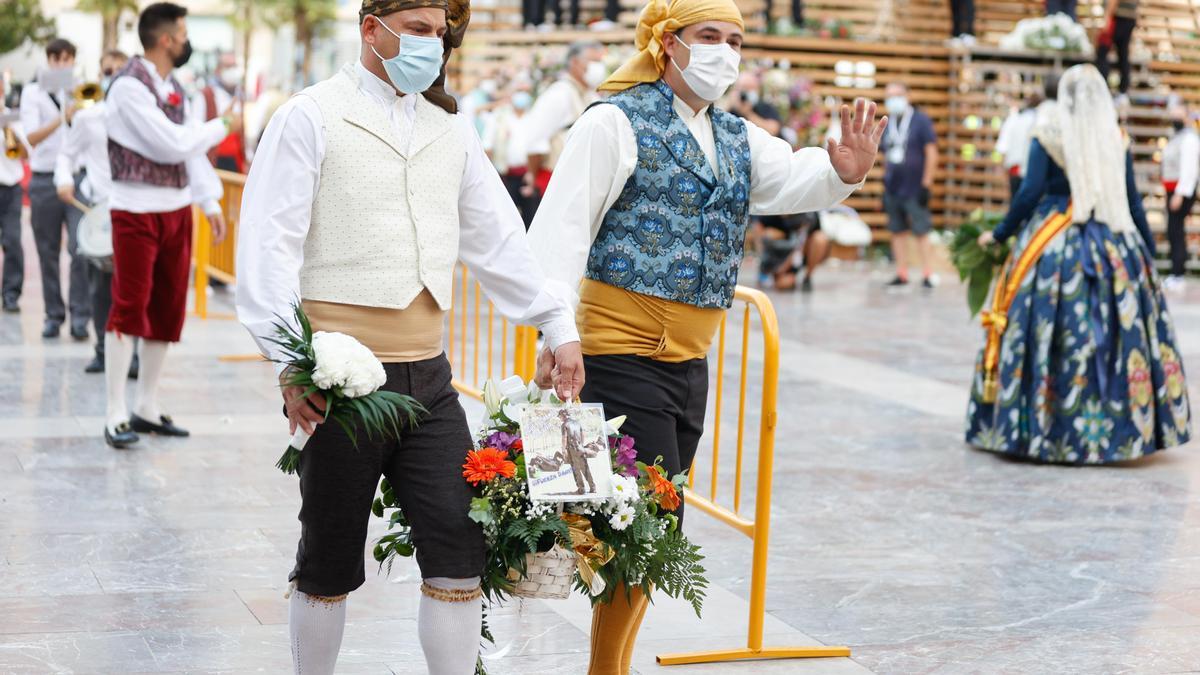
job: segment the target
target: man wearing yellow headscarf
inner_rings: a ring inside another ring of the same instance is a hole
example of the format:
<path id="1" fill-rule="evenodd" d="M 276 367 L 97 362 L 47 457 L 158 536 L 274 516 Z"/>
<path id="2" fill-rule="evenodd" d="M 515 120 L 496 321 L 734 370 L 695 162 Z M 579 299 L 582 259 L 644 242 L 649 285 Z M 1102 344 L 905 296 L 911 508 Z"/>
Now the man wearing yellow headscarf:
<path id="1" fill-rule="evenodd" d="M 661 456 L 666 474 L 673 475 L 690 468 L 704 427 L 708 383 L 707 354 L 724 313 L 732 304 L 749 216 L 813 212 L 836 205 L 859 187 L 874 162 L 887 118 L 875 121 L 876 104 L 858 100 L 853 114 L 843 106 L 841 137 L 826 148 L 806 148 L 794 153 L 788 143 L 714 106 L 738 76 L 745 26 L 734 0 L 652 0 L 642 14 L 636 33 L 637 53 L 599 88 L 615 95 L 587 110 L 574 125 L 530 231 L 530 242 L 546 275 L 578 289 L 577 319 L 588 380 L 580 394 L 585 401 L 602 403 L 608 416 L 628 415 L 622 431 L 635 438 L 639 461 L 651 463 Z M 618 589 L 611 603 L 597 606 L 593 618 L 590 675 L 628 674 L 636 635 L 648 601 L 638 590 Z M 547 387 L 553 375 L 553 355 L 542 353 L 538 379 Z"/>

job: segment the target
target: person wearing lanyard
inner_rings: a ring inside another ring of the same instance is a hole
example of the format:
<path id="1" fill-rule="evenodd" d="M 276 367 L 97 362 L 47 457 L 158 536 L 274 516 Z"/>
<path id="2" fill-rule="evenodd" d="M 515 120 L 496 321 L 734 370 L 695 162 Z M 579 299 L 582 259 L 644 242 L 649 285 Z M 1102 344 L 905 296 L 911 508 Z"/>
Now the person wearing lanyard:
<path id="1" fill-rule="evenodd" d="M 1173 291 L 1182 290 L 1188 252 L 1187 248 L 1186 221 L 1196 200 L 1196 190 L 1200 177 L 1200 136 L 1184 105 L 1178 104 L 1169 109 L 1174 134 L 1164 149 L 1162 157 L 1162 179 L 1167 199 L 1167 232 L 1170 245 L 1171 265 L 1170 275 L 1162 282 L 1165 289 Z"/>
<path id="2" fill-rule="evenodd" d="M 929 203 L 930 193 L 937 164 L 937 149 L 935 132 L 930 116 L 910 105 L 907 85 L 898 82 L 887 85 L 885 105 L 894 122 L 884 135 L 882 147 L 886 154 L 883 204 L 887 214 L 892 250 L 896 265 L 896 277 L 887 285 L 893 289 L 908 286 L 910 241 L 915 237 L 922 271 L 924 288 L 932 289 L 934 284 L 931 266 L 932 255 L 928 238 L 932 225 Z"/>
<path id="3" fill-rule="evenodd" d="M 812 212 L 834 206 L 859 188 L 875 161 L 887 119 L 874 123 L 875 106 L 859 99 L 854 116 L 843 106 L 841 139 L 821 148 L 794 150 L 788 142 L 715 106 L 738 77 L 744 31 L 742 14 L 733 0 L 650 0 L 637 27 L 637 53 L 599 88 L 614 95 L 586 111 L 573 127 L 530 232 L 531 244 L 547 275 L 579 290 L 577 314 L 587 376 L 581 399 L 604 404 L 606 416 L 629 415 L 623 431 L 637 439 L 638 460 L 652 464 L 660 455 L 666 475 L 689 470 L 704 429 L 709 379 L 706 356 L 723 317 L 732 304 L 750 216 Z M 616 589 L 611 603 L 598 604 L 594 614 L 590 675 L 628 674 L 636 636 L 648 599 L 637 589 Z M 537 377 L 542 386 L 552 383 L 552 354 L 542 352 Z"/>
<path id="4" fill-rule="evenodd" d="M 82 214 L 79 210 L 62 202 L 57 193 L 54 176 L 59 150 L 72 114 L 71 94 L 76 48 L 67 40 L 55 39 L 46 46 L 48 66 L 40 72 L 38 81 L 29 84 L 23 92 L 20 109 L 21 122 L 33 151 L 30 161 L 32 176 L 30 184 L 31 223 L 38 254 L 45 308 L 44 338 L 57 338 L 67 317 L 67 308 L 63 299 L 60 265 L 64 227 L 67 233 L 68 251 L 71 257 L 68 292 L 72 337 L 80 341 L 88 339 L 88 324 L 92 313 L 86 260 L 76 255 L 77 226 Z"/>

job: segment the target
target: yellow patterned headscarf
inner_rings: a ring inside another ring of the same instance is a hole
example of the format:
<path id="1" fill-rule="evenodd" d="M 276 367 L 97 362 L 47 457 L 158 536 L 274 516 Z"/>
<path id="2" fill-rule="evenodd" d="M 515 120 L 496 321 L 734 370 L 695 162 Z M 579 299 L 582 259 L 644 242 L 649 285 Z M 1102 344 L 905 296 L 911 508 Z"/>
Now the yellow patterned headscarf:
<path id="1" fill-rule="evenodd" d="M 744 30 L 743 18 L 734 0 L 651 0 L 642 13 L 636 29 L 635 47 L 639 50 L 633 57 L 619 68 L 598 89 L 602 91 L 622 91 L 638 84 L 653 82 L 661 78 L 666 66 L 666 56 L 663 44 L 663 35 L 705 21 L 721 21 L 735 24 Z"/>

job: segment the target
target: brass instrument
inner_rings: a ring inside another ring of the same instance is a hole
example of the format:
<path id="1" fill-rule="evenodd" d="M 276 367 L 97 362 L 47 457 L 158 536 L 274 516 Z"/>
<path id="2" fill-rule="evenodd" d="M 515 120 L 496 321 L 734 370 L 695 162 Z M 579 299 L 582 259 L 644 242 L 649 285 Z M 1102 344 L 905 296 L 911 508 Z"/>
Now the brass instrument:
<path id="1" fill-rule="evenodd" d="M 9 159 L 18 160 L 26 158 L 27 154 L 25 146 L 20 140 L 11 126 L 5 126 L 3 130 L 4 144 L 4 156 Z"/>
<path id="2" fill-rule="evenodd" d="M 102 87 L 99 83 L 90 82 L 78 85 L 73 91 L 73 98 L 75 106 L 79 110 L 85 109 L 104 99 L 104 93 Z"/>
<path id="3" fill-rule="evenodd" d="M 18 160 L 26 158 L 28 154 L 25 145 L 10 124 L 3 124 L 4 157 L 13 160 Z M 8 112 L 7 103 L 10 86 L 7 73 L 0 76 L 0 111 Z"/>

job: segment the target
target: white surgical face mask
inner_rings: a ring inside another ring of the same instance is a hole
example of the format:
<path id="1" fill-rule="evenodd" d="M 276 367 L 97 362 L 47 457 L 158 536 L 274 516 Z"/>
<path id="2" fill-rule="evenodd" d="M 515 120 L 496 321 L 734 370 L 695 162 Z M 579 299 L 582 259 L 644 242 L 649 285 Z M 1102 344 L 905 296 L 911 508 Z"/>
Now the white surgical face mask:
<path id="1" fill-rule="evenodd" d="M 234 67 L 223 70 L 219 73 L 218 78 L 221 84 L 228 89 L 233 89 L 240 85 L 244 76 L 241 69 Z"/>
<path id="2" fill-rule="evenodd" d="M 890 96 L 885 99 L 885 106 L 889 114 L 894 117 L 900 116 L 908 110 L 909 104 L 907 98 L 903 96 Z"/>
<path id="3" fill-rule="evenodd" d="M 379 57 L 390 80 L 397 90 L 406 95 L 423 92 L 430 87 L 440 74 L 442 67 L 443 44 L 440 38 L 398 34 L 376 17 L 377 23 L 400 40 L 398 55 L 391 58 L 384 58 L 372 45 L 372 51 Z"/>
<path id="4" fill-rule="evenodd" d="M 676 36 L 676 42 L 689 50 L 690 60 L 686 69 L 681 69 L 672 61 L 686 83 L 698 97 L 711 103 L 719 100 L 738 78 L 740 61 L 740 55 L 729 44 L 698 44 L 690 47 Z"/>
<path id="5" fill-rule="evenodd" d="M 607 76 L 607 69 L 601 61 L 593 61 L 588 63 L 584 77 L 585 84 L 590 88 L 594 89 L 598 87 L 603 83 Z"/>

